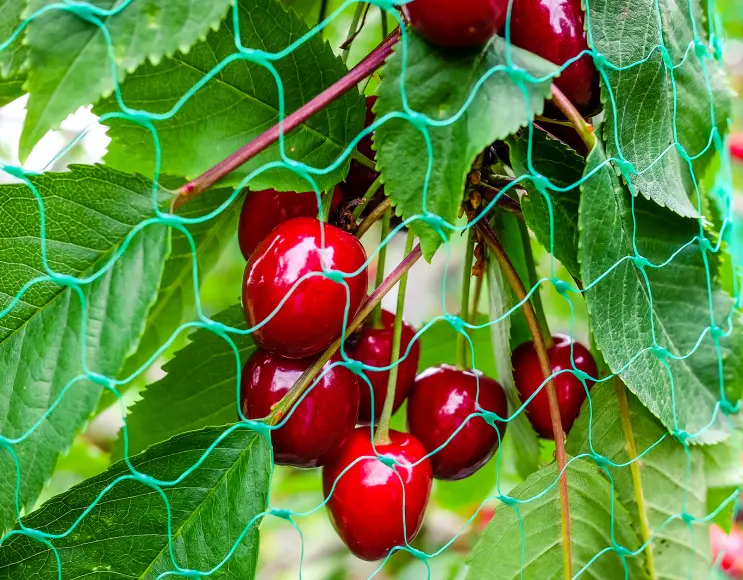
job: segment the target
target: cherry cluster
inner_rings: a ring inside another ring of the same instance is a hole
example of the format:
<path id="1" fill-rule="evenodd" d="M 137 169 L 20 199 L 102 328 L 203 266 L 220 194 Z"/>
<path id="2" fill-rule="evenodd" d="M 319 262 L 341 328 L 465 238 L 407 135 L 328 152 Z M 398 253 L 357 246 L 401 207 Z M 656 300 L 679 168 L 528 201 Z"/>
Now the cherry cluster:
<path id="1" fill-rule="evenodd" d="M 366 300 L 368 287 L 367 256 L 361 243 L 348 231 L 347 208 L 367 193 L 379 174 L 353 160 L 347 180 L 333 190 L 328 221 L 320 221 L 317 194 L 268 190 L 249 193 L 242 208 L 238 233 L 241 250 L 247 261 L 242 290 L 243 309 L 259 349 L 245 364 L 242 375 L 241 410 L 248 419 L 268 418 L 293 386 L 331 344 L 343 338 L 345 355 L 365 366 L 366 381 L 342 364 L 338 353 L 330 358 L 313 384 L 271 433 L 275 463 L 300 468 L 323 467 L 323 490 L 333 525 L 350 550 L 361 559 L 376 560 L 385 557 L 393 548 L 411 542 L 420 529 L 434 479 L 457 480 L 473 475 L 493 457 L 504 437 L 509 413 L 506 395 L 500 383 L 476 370 L 441 364 L 418 372 L 420 350 L 415 328 L 403 320 L 392 409 L 393 414 L 407 401 L 407 433 L 384 428 L 385 437 L 379 437 L 390 375 L 393 352 L 395 314 L 385 310 L 378 316 L 370 316 L 357 332 L 341 337 L 344 329 Z M 431 40 L 449 46 L 467 46 L 482 42 L 504 25 L 506 0 L 468 0 L 455 6 L 450 0 L 418 0 L 404 6 L 414 27 Z M 585 47 L 579 0 L 540 0 L 525 9 L 526 0 L 513 2 L 511 35 L 517 39 L 528 15 L 542 14 L 530 22 L 532 34 L 522 39 L 523 47 L 565 60 Z M 594 378 L 597 367 L 588 349 L 564 336 L 555 336 L 548 352 L 564 432 L 570 429 L 593 382 L 577 378 L 574 368 Z M 515 349 L 512 360 L 515 384 L 532 426 L 540 437 L 553 439 L 553 429 L 543 370 L 532 342 Z M 530 44 L 535 25 L 543 33 L 550 21 L 546 13 L 556 6 L 563 11 L 563 21 L 575 26 L 567 44 L 546 34 Z M 577 101 L 587 105 L 595 98 L 594 89 L 576 81 L 593 64 L 576 61 L 572 66 L 576 78 L 563 74 Z M 373 160 L 371 135 L 359 142 L 359 151 Z M 374 96 L 367 98 L 367 128 L 373 121 Z"/>

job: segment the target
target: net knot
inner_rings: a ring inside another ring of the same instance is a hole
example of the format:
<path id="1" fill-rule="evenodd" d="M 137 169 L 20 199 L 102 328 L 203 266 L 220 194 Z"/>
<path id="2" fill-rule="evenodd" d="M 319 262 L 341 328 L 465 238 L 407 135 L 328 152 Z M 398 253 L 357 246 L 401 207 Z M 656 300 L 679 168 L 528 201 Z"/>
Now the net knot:
<path id="1" fill-rule="evenodd" d="M 662 47 L 661 53 L 663 62 L 665 66 L 668 70 L 673 70 L 674 66 L 672 59 L 669 52 L 668 51 L 665 47 Z"/>
<path id="2" fill-rule="evenodd" d="M 528 76 L 525 70 L 521 68 L 516 65 L 512 65 L 507 68 L 507 73 L 512 82 L 518 86 L 522 86 L 527 80 Z"/>
<path id="3" fill-rule="evenodd" d="M 697 57 L 701 60 L 711 57 L 707 46 L 701 41 L 698 38 L 694 43 L 694 51 Z"/>
<path id="4" fill-rule="evenodd" d="M 481 415 L 485 422 L 491 426 L 497 429 L 498 423 L 502 422 L 502 419 L 495 413 L 491 411 L 481 410 Z"/>
<path id="5" fill-rule="evenodd" d="M 429 558 L 430 556 L 426 553 L 418 549 L 408 545 L 405 549 L 407 551 L 418 560 L 424 560 Z"/>
<path id="6" fill-rule="evenodd" d="M 687 525 L 691 525 L 696 522 L 696 518 L 691 514 L 685 511 L 681 513 L 681 518 Z"/>
<path id="7" fill-rule="evenodd" d="M 725 330 L 716 324 L 712 324 L 709 328 L 710 332 L 710 336 L 717 341 L 725 337 Z"/>
<path id="8" fill-rule="evenodd" d="M 345 278 L 345 274 L 338 270 L 325 270 L 324 273 L 326 278 L 334 282 L 341 284 L 343 283 Z"/>
<path id="9" fill-rule="evenodd" d="M 0 169 L 9 175 L 18 179 L 25 180 L 26 174 L 22 167 L 20 167 L 13 165 L 0 164 Z"/>
<path id="10" fill-rule="evenodd" d="M 456 315 L 450 314 L 445 314 L 444 318 L 451 326 L 455 331 L 459 332 L 463 332 L 466 323 L 462 318 Z"/>
<path id="11" fill-rule="evenodd" d="M 270 514 L 278 518 L 283 519 L 289 521 L 291 520 L 292 514 L 289 510 L 280 508 L 271 508 Z"/>
<path id="12" fill-rule="evenodd" d="M 686 445 L 686 441 L 691 438 L 691 434 L 684 430 L 676 429 L 672 432 L 672 436 L 678 440 L 682 445 Z"/>
<path id="13" fill-rule="evenodd" d="M 64 0 L 64 4 L 66 5 L 66 11 L 76 15 L 78 18 L 95 24 L 100 22 L 100 21 L 94 7 L 86 3 L 69 0 Z"/>
<path id="14" fill-rule="evenodd" d="M 722 43 L 720 42 L 719 37 L 715 34 L 711 34 L 709 41 L 713 51 L 713 55 L 714 59 L 718 61 L 722 59 L 723 54 Z"/>
<path id="15" fill-rule="evenodd" d="M 632 162 L 625 159 L 620 160 L 616 161 L 616 164 L 622 174 L 625 178 L 629 178 L 629 176 L 638 174 Z"/>
<path id="16" fill-rule="evenodd" d="M 702 236 L 698 236 L 699 247 L 702 252 L 706 252 L 713 253 L 713 248 L 711 243 L 706 237 Z"/>
<path id="17" fill-rule="evenodd" d="M 632 259 L 635 265 L 638 269 L 643 269 L 651 265 L 650 261 L 645 257 L 643 256 L 633 256 Z"/>
<path id="18" fill-rule="evenodd" d="M 734 406 L 728 399 L 724 399 L 720 401 L 720 410 L 726 415 L 734 414 L 738 413 L 740 409 L 741 401 L 738 401 Z"/>
<path id="19" fill-rule="evenodd" d="M 250 430 L 260 434 L 268 435 L 271 431 L 271 427 L 265 422 L 251 419 L 245 419 L 240 422 L 244 427 Z"/>
<path id="20" fill-rule="evenodd" d="M 625 557 L 633 555 L 633 552 L 625 547 L 615 543 L 613 547 L 613 551 L 619 556 L 621 557 Z"/>
<path id="21" fill-rule="evenodd" d="M 551 281 L 555 289 L 559 294 L 564 295 L 568 293 L 572 288 L 568 283 L 564 281 L 554 277 Z"/>
<path id="22" fill-rule="evenodd" d="M 409 122 L 419 131 L 424 133 L 427 129 L 427 120 L 426 116 L 416 111 L 411 111 L 407 116 Z"/>
<path id="23" fill-rule="evenodd" d="M 54 273 L 51 277 L 52 281 L 61 286 L 68 287 L 76 286 L 78 284 L 78 280 L 73 276 L 65 274 Z"/>
<path id="24" fill-rule="evenodd" d="M 607 58 L 602 54 L 595 51 L 592 55 L 595 67 L 600 70 L 606 67 L 608 63 Z"/>
<path id="25" fill-rule="evenodd" d="M 344 365 L 346 368 L 356 375 L 364 376 L 364 365 L 361 361 L 355 360 L 345 361 Z"/>
<path id="26" fill-rule="evenodd" d="M 535 188 L 541 193 L 545 193 L 550 183 L 549 179 L 543 175 L 538 173 L 534 173 L 530 175 L 530 178 L 533 183 Z"/>
<path id="27" fill-rule="evenodd" d="M 160 224 L 170 228 L 181 226 L 182 220 L 179 216 L 169 213 L 161 213 L 158 217 L 158 221 Z"/>
<path id="28" fill-rule="evenodd" d="M 601 468 L 605 468 L 610 465 L 610 460 L 606 457 L 600 454 L 596 453 L 592 453 L 591 456 L 592 459 L 597 466 Z"/>
<path id="29" fill-rule="evenodd" d="M 666 348 L 659 345 L 654 345 L 656 346 L 651 347 L 650 351 L 659 359 L 664 359 L 668 356 L 669 352 Z"/>
<path id="30" fill-rule="evenodd" d="M 507 506 L 510 507 L 517 504 L 517 500 L 515 498 L 508 496 L 504 495 L 500 495 L 497 499 Z"/>
<path id="31" fill-rule="evenodd" d="M 443 230 L 448 223 L 447 221 L 438 215 L 429 213 L 428 213 L 421 218 L 426 224 L 436 231 L 439 232 L 443 231 Z"/>
<path id="32" fill-rule="evenodd" d="M 391 469 L 393 469 L 399 464 L 395 458 L 390 456 L 384 455 L 378 455 L 378 460 L 383 464 Z"/>
<path id="33" fill-rule="evenodd" d="M 113 387 L 112 382 L 108 377 L 93 371 L 89 371 L 87 374 L 88 381 L 89 380 L 95 384 L 103 387 L 112 391 Z"/>

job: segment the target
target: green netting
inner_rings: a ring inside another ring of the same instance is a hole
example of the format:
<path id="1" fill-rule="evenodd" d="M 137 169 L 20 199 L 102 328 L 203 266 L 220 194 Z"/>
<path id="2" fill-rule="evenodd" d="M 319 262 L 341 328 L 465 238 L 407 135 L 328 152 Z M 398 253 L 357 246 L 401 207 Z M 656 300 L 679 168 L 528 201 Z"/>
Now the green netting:
<path id="1" fill-rule="evenodd" d="M 35 285 L 45 282 L 52 282 L 72 290 L 80 301 L 83 330 L 88 321 L 88 306 L 82 288 L 101 278 L 127 250 L 132 240 L 146 228 L 161 225 L 181 231 L 192 247 L 193 280 L 198 316 L 197 320 L 182 325 L 152 356 L 147 362 L 126 378 L 104 376 L 89 368 L 85 356 L 85 331 L 81 332 L 84 373 L 72 379 L 33 427 L 19 437 L 11 438 L 0 435 L 0 445 L 11 454 L 15 462 L 17 529 L 9 532 L 0 541 L 0 545 L 13 536 L 24 535 L 49 547 L 55 557 L 59 578 L 65 577 L 62 561 L 55 546 L 55 541 L 70 535 L 81 521 L 88 516 L 115 486 L 126 480 L 138 481 L 156 491 L 161 498 L 170 522 L 170 502 L 163 490 L 178 484 L 200 467 L 212 451 L 229 435 L 238 430 L 255 430 L 268 436 L 271 430 L 280 428 L 288 420 L 288 416 L 278 425 L 271 427 L 263 423 L 242 417 L 242 421 L 228 428 L 212 444 L 196 463 L 172 481 L 159 481 L 146 473 L 138 472 L 129 460 L 127 427 L 123 427 L 124 456 L 131 472 L 112 481 L 64 533 L 49 533 L 42 529 L 32 529 L 23 524 L 20 494 L 20 485 L 23 475 L 14 447 L 29 438 L 36 428 L 51 416 L 68 390 L 81 381 L 88 380 L 103 387 L 120 399 L 120 388 L 139 376 L 168 349 L 182 332 L 192 328 L 203 328 L 222 338 L 234 351 L 238 377 L 236 385 L 237 410 L 241 413 L 239 402 L 241 358 L 232 336 L 252 333 L 256 328 L 244 330 L 233 328 L 211 320 L 203 313 L 199 297 L 199 277 L 195 243 L 188 226 L 211 220 L 236 201 L 241 192 L 258 175 L 274 168 L 285 168 L 304 178 L 317 195 L 321 207 L 323 198 L 315 180 L 316 176 L 325 175 L 340 167 L 352 153 L 360 140 L 391 119 L 401 119 L 412 124 L 422 135 L 428 147 L 428 167 L 422 195 L 421 213 L 405 220 L 390 233 L 375 252 L 369 256 L 366 266 L 374 260 L 377 254 L 398 232 L 415 221 L 422 220 L 435 229 L 446 243 L 451 232 L 460 232 L 472 226 L 487 213 L 483 210 L 476 219 L 465 227 L 457 227 L 427 210 L 428 189 L 435 161 L 428 128 L 450 125 L 461 118 L 485 82 L 494 74 L 505 71 L 522 90 L 528 107 L 527 85 L 547 80 L 533 77 L 513 63 L 508 44 L 507 65 L 494 67 L 480 78 L 464 104 L 457 112 L 445 119 L 433 119 L 414 110 L 408 105 L 405 82 L 401 83 L 400 90 L 403 106 L 402 110 L 382 116 L 358 135 L 333 164 L 326 167 L 313 167 L 293 160 L 285 148 L 284 135 L 280 134 L 279 145 L 282 160 L 266 164 L 249 174 L 219 208 L 199 218 L 187 218 L 161 211 L 158 198 L 161 156 L 157 124 L 172 117 L 207 83 L 234 60 L 245 60 L 264 68 L 273 75 L 279 95 L 280 119 L 285 118 L 283 83 L 272 63 L 285 57 L 311 37 L 320 34 L 327 25 L 354 4 L 355 0 L 348 0 L 321 23 L 295 42 L 280 52 L 270 53 L 241 45 L 237 5 L 232 8 L 232 24 L 236 41 L 234 52 L 222 61 L 181 97 L 175 106 L 165 113 L 155 114 L 128 107 L 122 96 L 118 81 L 119 76 L 111 38 L 104 20 L 115 17 L 129 7 L 135 0 L 127 0 L 112 9 L 105 10 L 83 2 L 66 2 L 47 5 L 27 17 L 8 39 L 0 45 L 0 51 L 8 49 L 31 21 L 45 13 L 60 11 L 68 12 L 98 27 L 104 36 L 107 43 L 111 77 L 115 80 L 115 96 L 119 111 L 104 114 L 99 121 L 104 123 L 110 119 L 121 119 L 140 125 L 150 132 L 155 152 L 155 166 L 152 195 L 152 217 L 134 227 L 111 260 L 90 276 L 77 278 L 55 272 L 47 257 L 45 211 L 43 198 L 29 178 L 32 174 L 19 167 L 5 165 L 0 168 L 23 182 L 37 199 L 40 218 L 41 257 L 44 266 L 45 274 L 28 281 L 9 304 L 0 313 L 0 319 L 7 316 L 22 302 L 24 297 Z M 638 450 L 638 456 L 632 461 L 639 461 L 666 438 L 675 437 L 683 446 L 687 453 L 687 477 L 691 469 L 690 445 L 721 416 L 730 421 L 728 416 L 737 412 L 738 406 L 727 399 L 723 369 L 724 363 L 720 341 L 732 333 L 734 311 L 741 305 L 737 280 L 733 281 L 735 293 L 735 302 L 726 317 L 725 323 L 721 327 L 715 320 L 710 269 L 708 256 L 723 251 L 724 241 L 733 255 L 738 255 L 734 236 L 730 235 L 733 226 L 732 205 L 732 180 L 729 160 L 722 137 L 716 128 L 717 124 L 707 65 L 708 60 L 721 58 L 720 33 L 717 28 L 714 12 L 714 2 L 709 2 L 707 18 L 711 29 L 709 45 L 700 34 L 691 1 L 688 12 L 694 28 L 694 42 L 688 45 L 683 61 L 674 64 L 664 41 L 663 29 L 658 31 L 658 44 L 649 50 L 646 60 L 658 51 L 673 80 L 674 71 L 688 59 L 698 59 L 706 80 L 706 90 L 710 99 L 711 130 L 705 149 L 690 155 L 677 140 L 657 159 L 643 167 L 636 166 L 623 156 L 618 134 L 614 136 L 616 149 L 619 155 L 603 162 L 577 182 L 567 187 L 557 186 L 534 169 L 530 148 L 527 162 L 530 170 L 504 187 L 485 209 L 490 209 L 511 189 L 530 181 L 544 196 L 549 208 L 551 237 L 554 243 L 554 216 L 549 193 L 567 191 L 595 177 L 605 165 L 611 164 L 621 172 L 630 188 L 634 189 L 631 177 L 649 171 L 660 158 L 675 150 L 689 167 L 697 196 L 700 215 L 703 215 L 701 197 L 692 162 L 711 150 L 720 152 L 722 160 L 714 190 L 722 215 L 719 239 L 711 240 L 705 231 L 703 218 L 699 218 L 699 234 L 677 249 L 665 263 L 653 264 L 637 250 L 636 239 L 634 253 L 625 257 L 586 287 L 580 289 L 572 280 L 564 281 L 557 277 L 554 258 L 552 259 L 551 276 L 543 278 L 529 290 L 527 299 L 531 298 L 542 285 L 553 285 L 574 313 L 571 295 L 588 292 L 623 261 L 631 261 L 645 279 L 647 292 L 652 304 L 653 294 L 646 272 L 650 269 L 665 267 L 687 248 L 698 243 L 707 272 L 710 309 L 710 324 L 701 334 L 694 348 L 685 353 L 675 354 L 666 349 L 662 340 L 657 340 L 655 322 L 652 316 L 654 342 L 625 362 L 625 369 L 638 358 L 649 352 L 658 357 L 668 371 L 672 389 L 674 376 L 667 360 L 682 360 L 692 356 L 706 336 L 711 337 L 717 351 L 719 363 L 720 397 L 707 426 L 697 433 L 686 432 L 678 426 L 644 449 Z M 243 538 L 264 517 L 274 516 L 288 520 L 301 534 L 300 523 L 302 517 L 323 508 L 323 503 L 311 511 L 299 513 L 271 505 L 268 510 L 245 522 L 242 534 L 237 538 L 229 552 L 224 554 L 220 562 L 213 569 L 196 570 L 184 568 L 180 564 L 171 538 L 168 551 L 172 569 L 159 575 L 158 579 L 168 576 L 191 577 L 209 576 L 224 566 L 234 554 Z M 682 520 L 693 534 L 694 523 L 709 521 L 736 498 L 741 489 L 737 489 L 711 513 L 688 513 L 685 500 L 666 520 L 642 546 L 632 551 L 616 540 L 595 554 L 594 558 L 580 570 L 573 570 L 575 577 L 584 574 L 594 561 L 607 552 L 613 552 L 619 556 L 624 564 L 624 575 L 629 577 L 628 560 L 641 554 L 665 526 L 676 520 Z M 524 300 L 499 317 L 479 325 L 469 324 L 456 314 L 447 312 L 446 300 L 442 298 L 442 315 L 425 325 L 416 335 L 416 339 L 424 334 L 439 320 L 444 320 L 465 336 L 470 345 L 471 365 L 475 368 L 474 344 L 464 329 L 481 329 L 499 323 L 520 309 Z M 606 114 L 620 116 L 607 74 L 611 70 L 624 70 L 640 65 L 644 60 L 622 68 L 613 64 L 603 55 L 595 51 L 588 51 L 602 76 L 609 100 Z M 520 506 L 547 494 L 560 480 L 556 476 L 552 484 L 527 500 L 514 498 L 500 492 L 487 499 L 470 518 L 466 525 L 471 523 L 485 503 L 500 500 L 521 518 Z M 373 2 L 395 19 L 401 27 L 401 47 L 403 74 L 407 67 L 408 33 L 394 4 L 378 0 Z M 593 450 L 569 460 L 573 462 L 581 458 L 592 459 L 615 486 L 609 466 L 629 469 L 631 463 L 617 464 Z M 351 359 L 345 350 L 341 349 L 343 361 L 334 364 L 345 366 L 361 376 L 371 390 L 371 385 L 364 371 L 384 369 L 365 365 Z M 424 561 L 435 557 L 450 547 L 458 536 L 454 536 L 434 553 L 424 553 L 408 545 L 399 546 L 392 551 L 405 550 Z M 509 422 L 522 413 L 529 400 L 508 417 L 498 417 L 486 410 L 473 416 L 481 416 L 492 424 L 496 419 Z M 324 274 L 348 289 L 345 279 L 359 272 L 333 272 Z M 615 375 L 604 377 L 589 377 L 576 369 L 572 371 L 586 386 L 586 379 L 601 382 L 611 381 Z M 586 10 L 589 46 L 594 46 L 591 31 L 590 10 Z M 84 136 L 83 131 L 55 159 L 60 158 Z M 586 54 L 582 53 L 562 65 L 555 75 Z M 521 525 L 523 560 L 526 553 L 526 538 Z M 531 120 L 528 126 L 530 144 L 535 130 Z M 447 284 L 445 275 L 441 287 L 445 297 Z M 347 308 L 343 328 L 349 323 Z M 510 29 L 507 25 L 505 37 L 508 43 Z M 410 350 L 408 346 L 408 351 L 401 354 L 401 359 L 407 357 Z M 500 471 L 500 454 L 495 469 Z M 613 538 L 614 514 L 612 509 L 612 534 Z M 446 245 L 447 261 L 451 250 Z M 655 2 L 659 16 L 662 9 Z M 379 571 L 386 564 L 386 560 L 380 564 Z M 674 108 L 674 128 L 676 124 L 676 112 Z M 594 410 L 590 405 L 589 409 L 592 418 Z M 497 486 L 500 490 L 500 477 Z M 634 195 L 632 199 L 634 213 Z M 298 566 L 301 572 L 301 561 Z"/>

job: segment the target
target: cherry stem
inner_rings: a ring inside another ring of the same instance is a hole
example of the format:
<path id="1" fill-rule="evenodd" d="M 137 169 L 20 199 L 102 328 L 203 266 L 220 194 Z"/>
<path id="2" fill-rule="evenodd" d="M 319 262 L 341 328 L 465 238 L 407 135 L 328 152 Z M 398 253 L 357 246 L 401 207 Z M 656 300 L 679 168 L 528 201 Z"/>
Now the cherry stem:
<path id="1" fill-rule="evenodd" d="M 347 326 L 345 336 L 332 343 L 318 358 L 297 380 L 293 386 L 287 393 L 274 407 L 272 411 L 265 420 L 270 425 L 276 425 L 292 408 L 321 371 L 324 366 L 340 348 L 344 340 L 353 332 L 360 327 L 375 307 L 422 255 L 420 245 L 416 245 L 374 291 L 367 299 Z"/>
<path id="2" fill-rule="evenodd" d="M 385 241 L 390 232 L 391 211 L 387 210 L 384 214 L 382 222 L 382 229 L 380 237 L 380 245 L 377 262 L 377 267 L 375 283 L 375 288 L 380 286 L 384 279 L 387 248 Z M 382 307 L 380 302 L 374 309 L 370 317 L 369 326 L 373 328 L 379 329 L 383 328 L 382 319 Z"/>
<path id="3" fill-rule="evenodd" d="M 524 221 L 519 221 L 518 225 L 519 227 L 527 272 L 527 279 L 531 285 L 537 282 L 537 272 L 528 230 Z M 535 314 L 539 323 L 545 344 L 548 349 L 553 346 L 553 341 L 539 291 L 537 290 L 532 296 Z"/>
<path id="4" fill-rule="evenodd" d="M 354 87 L 380 67 L 392 52 L 393 47 L 399 38 L 400 30 L 396 30 L 387 37 L 358 64 L 339 80 L 281 121 L 193 180 L 181 187 L 173 205 L 174 211 L 210 187 L 276 142 L 282 134 L 287 134 L 342 95 Z"/>
<path id="5" fill-rule="evenodd" d="M 572 103 L 557 86 L 553 82 L 552 87 L 552 99 L 555 104 L 567 118 L 570 123 L 576 131 L 590 152 L 595 146 L 596 142 L 596 138 L 591 126 L 587 123 L 583 117 Z"/>
<path id="6" fill-rule="evenodd" d="M 368 157 L 356 149 L 352 153 L 351 158 L 356 161 L 366 168 L 376 172 L 376 162 L 372 159 Z"/>
<path id="7" fill-rule="evenodd" d="M 323 194 L 322 198 L 322 220 L 324 223 L 328 223 L 330 215 L 332 204 L 332 200 L 334 196 L 334 188 L 332 188 Z"/>
<path id="8" fill-rule="evenodd" d="M 469 228 L 467 234 L 466 250 L 464 259 L 460 309 L 459 316 L 466 323 L 470 323 L 469 310 L 470 288 L 472 273 L 474 242 L 474 235 L 473 228 Z M 470 367 L 467 363 L 467 357 L 468 343 L 466 335 L 467 329 L 463 328 L 457 335 L 457 366 L 464 371 Z"/>
<path id="9" fill-rule="evenodd" d="M 523 302 L 523 310 L 532 338 L 544 378 L 547 379 L 553 374 L 546 345 L 535 311 L 527 295 L 525 288 L 517 272 L 489 223 L 485 219 L 481 219 L 475 225 L 487 245 L 495 256 L 511 287 L 517 301 Z M 567 463 L 564 442 L 564 435 L 554 381 L 550 378 L 545 386 L 548 399 L 550 415 L 556 449 L 555 455 L 560 473 L 560 489 L 563 551 L 564 577 L 569 580 L 572 576 L 572 570 L 567 472 L 566 467 Z"/>
<path id="10" fill-rule="evenodd" d="M 386 396 L 378 427 L 377 428 L 374 441 L 375 445 L 386 445 L 391 443 L 389 436 L 389 427 L 394 405 L 395 392 L 399 366 L 398 363 L 400 352 L 403 317 L 404 306 L 408 275 L 406 270 L 400 279 L 398 290 L 396 309 L 393 331 L 393 337 L 390 361 L 391 367 L 389 373 Z M 404 254 L 408 256 L 411 252 L 415 236 L 412 229 L 408 229 Z"/>
<path id="11" fill-rule="evenodd" d="M 349 28 L 346 39 L 341 46 L 342 50 L 341 58 L 344 64 L 346 63 L 350 52 L 350 48 L 353 41 L 360 31 L 360 29 L 357 31 L 365 6 L 368 7 L 364 2 L 359 2 L 356 6 L 350 27 Z"/>
<path id="12" fill-rule="evenodd" d="M 476 321 L 483 285 L 484 277 L 483 273 L 475 277 L 475 285 L 473 298 L 471 307 L 469 312 L 469 316 L 467 322 L 472 325 L 474 325 Z"/>
<path id="13" fill-rule="evenodd" d="M 632 426 L 630 410 L 624 383 L 616 376 L 614 380 L 620 415 L 626 446 L 639 518 L 640 528 L 643 544 L 647 546 L 645 551 L 646 559 L 646 569 L 650 580 L 656 580 L 657 576 L 655 572 L 652 545 L 650 541 L 651 537 L 640 471 L 640 465 L 637 460 L 637 450 Z"/>
<path id="14" fill-rule="evenodd" d="M 382 178 L 380 174 L 372 183 L 365 193 L 360 204 L 354 209 L 353 216 L 355 220 L 359 219 L 371 200 L 382 185 Z"/>
<path id="15" fill-rule="evenodd" d="M 361 223 L 357 229 L 355 234 L 357 238 L 361 238 L 378 220 L 382 218 L 387 211 L 391 206 L 391 202 L 389 198 L 385 198 L 378 206 L 371 211 L 368 215 Z"/>

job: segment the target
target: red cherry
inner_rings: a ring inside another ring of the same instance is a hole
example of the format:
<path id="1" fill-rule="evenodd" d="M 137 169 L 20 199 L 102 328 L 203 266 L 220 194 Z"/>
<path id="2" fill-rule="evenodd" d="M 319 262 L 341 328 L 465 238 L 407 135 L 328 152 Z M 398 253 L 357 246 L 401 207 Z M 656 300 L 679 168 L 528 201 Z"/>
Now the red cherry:
<path id="1" fill-rule="evenodd" d="M 271 432 L 275 463 L 300 467 L 315 467 L 322 464 L 328 452 L 337 448 L 353 430 L 357 418 L 359 398 L 359 379 L 354 373 L 342 366 L 336 366 L 325 372 L 304 398 L 296 406 L 285 424 Z M 245 364 L 241 380 L 241 410 L 248 419 L 259 419 L 269 415 L 273 407 L 290 389 L 299 377 L 315 360 L 311 359 L 291 360 L 258 349 Z M 336 355 L 328 365 L 339 360 Z"/>
<path id="2" fill-rule="evenodd" d="M 536 352 L 532 343 L 523 343 L 513 353 L 512 357 L 515 384 L 522 402 L 526 401 L 543 383 L 544 379 Z M 586 397 L 586 391 L 581 381 L 571 373 L 564 372 L 554 377 L 554 381 L 563 428 L 567 434 L 578 415 L 582 404 Z M 546 390 L 544 387 L 526 407 L 527 415 L 536 432 L 543 438 L 553 439 L 553 433 Z M 554 344 L 548 351 L 552 372 L 574 369 L 571 359 L 571 339 L 564 335 L 557 335 L 553 338 Z M 593 377 L 597 377 L 597 368 L 593 356 L 584 346 L 577 342 L 572 342 L 572 352 L 575 362 L 575 367 Z M 588 390 L 593 386 L 593 381 L 586 380 Z"/>
<path id="3" fill-rule="evenodd" d="M 504 24 L 508 6 L 508 0 L 414 0 L 403 8 L 415 30 L 433 44 L 450 47 L 470 47 L 482 45 L 490 39 Z"/>
<path id="4" fill-rule="evenodd" d="M 569 60 L 588 48 L 584 23 L 584 13 L 581 6 L 581 0 L 513 0 L 510 28 L 513 44 L 536 54 L 558 65 L 562 65 Z M 586 113 L 594 113 L 599 97 L 599 76 L 592 59 L 590 55 L 584 55 L 581 59 L 573 63 L 556 78 L 554 82 L 577 108 Z"/>
<path id="5" fill-rule="evenodd" d="M 717 524 L 713 524 L 710 528 L 710 539 L 712 555 L 712 560 L 718 563 L 719 568 L 727 573 L 730 578 L 738 579 L 743 578 L 743 534 L 737 527 L 733 527 L 728 536 Z"/>
<path id="6" fill-rule="evenodd" d="M 390 430 L 391 444 L 376 446 L 376 452 L 397 462 L 394 469 L 378 459 L 372 445 L 370 429 L 366 427 L 357 427 L 323 469 L 323 488 L 331 520 L 341 539 L 357 557 L 371 561 L 383 558 L 396 546 L 403 546 L 414 539 L 420 529 L 432 486 L 431 463 L 425 457 L 426 451 L 418 440 L 410 434 Z M 405 528 L 403 528 L 403 508 L 405 513 Z M 340 475 L 351 464 L 350 468 Z"/>
<path id="7" fill-rule="evenodd" d="M 731 134 L 729 140 L 729 148 L 732 158 L 739 161 L 743 161 L 743 134 L 739 133 L 735 134 Z"/>
<path id="8" fill-rule="evenodd" d="M 251 327 L 270 319 L 252 334 L 255 340 L 262 348 L 289 358 L 301 358 L 317 354 L 341 335 L 345 311 L 348 303 L 348 321 L 354 316 L 367 292 L 366 252 L 360 242 L 350 234 L 312 218 L 299 217 L 289 220 L 277 226 L 259 245 L 249 259 L 244 275 L 242 297 L 247 320 Z M 349 290 L 348 296 L 343 284 L 327 278 L 323 273 L 323 264 L 325 269 L 350 274 L 361 270 L 356 276 L 344 278 Z M 294 284 L 310 273 L 320 273 L 304 279 L 294 288 Z"/>
<path id="9" fill-rule="evenodd" d="M 355 199 L 363 196 L 378 176 L 377 172 L 364 166 L 355 160 L 351 160 L 349 173 L 345 181 L 341 186 L 345 199 Z M 375 152 L 372 147 L 372 132 L 362 138 L 359 142 L 357 146 L 358 151 L 370 159 L 375 160 Z M 366 96 L 366 113 L 364 127 L 367 128 L 375 121 L 375 116 L 372 109 L 377 100 L 377 96 Z M 379 196 L 382 188 L 377 193 Z"/>
<path id="10" fill-rule="evenodd" d="M 383 328 L 379 329 L 364 325 L 357 343 L 348 353 L 350 357 L 367 365 L 377 367 L 384 367 L 390 365 L 393 336 L 394 314 L 383 309 L 382 314 Z M 393 408 L 393 413 L 402 405 L 415 379 L 420 353 L 420 345 L 417 341 L 412 344 L 408 356 L 398 364 L 398 371 Z M 386 397 L 389 375 L 389 371 L 365 371 L 374 391 L 374 413 L 375 423 L 380 418 Z M 369 388 L 365 381 L 360 378 L 360 394 L 359 423 L 368 425 L 372 418 L 371 398 Z M 400 357 L 404 356 L 417 331 L 412 326 L 403 321 L 400 349 Z"/>
<path id="11" fill-rule="evenodd" d="M 317 217 L 318 213 L 317 197 L 314 192 L 297 193 L 293 192 L 280 192 L 270 189 L 261 191 L 249 192 L 243 204 L 238 225 L 238 238 L 241 251 L 247 261 L 258 244 L 279 224 L 292 218 L 299 217 Z M 336 186 L 331 203 L 331 212 L 335 209 L 342 200 L 342 191 Z"/>
<path id="12" fill-rule="evenodd" d="M 484 410 L 492 412 L 503 418 L 508 416 L 507 401 L 504 391 L 496 381 L 476 371 L 459 369 L 450 365 L 440 365 L 426 370 L 416 378 L 408 403 L 407 412 L 409 432 L 419 439 L 429 453 L 436 451 L 430 458 L 436 479 L 457 480 L 470 476 L 488 462 L 498 448 L 500 440 L 498 434 L 503 437 L 506 427 L 506 422 L 496 422 L 497 430 L 481 417 L 471 417 L 473 413 Z M 450 437 L 464 422 L 464 427 L 447 443 Z"/>

